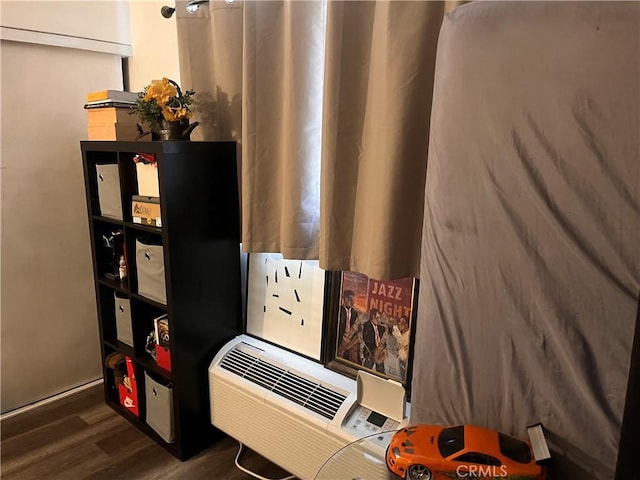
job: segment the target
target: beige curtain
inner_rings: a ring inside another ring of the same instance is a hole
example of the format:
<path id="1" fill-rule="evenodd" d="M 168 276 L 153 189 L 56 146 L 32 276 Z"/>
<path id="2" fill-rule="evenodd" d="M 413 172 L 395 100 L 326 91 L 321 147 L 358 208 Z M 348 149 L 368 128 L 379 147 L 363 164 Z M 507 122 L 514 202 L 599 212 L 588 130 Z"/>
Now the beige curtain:
<path id="1" fill-rule="evenodd" d="M 431 99 L 436 46 L 440 24 L 446 9 L 456 5 L 443 2 L 263 1 L 227 3 L 214 1 L 193 16 L 177 5 L 182 83 L 193 88 L 215 88 L 217 102 L 230 111 L 230 122 L 218 111 L 218 131 L 202 129 L 205 139 L 238 138 L 242 147 L 243 250 L 250 252 L 281 252 L 286 258 L 317 259 L 325 270 L 352 270 L 383 280 L 419 275 L 420 246 Z M 236 106 L 242 97 L 242 127 Z"/>
<path id="2" fill-rule="evenodd" d="M 244 3 L 244 18 L 243 127 L 242 131 L 243 155 L 243 250 L 251 252 L 281 252 L 285 258 L 318 259 L 320 152 L 324 56 L 324 31 L 326 4 L 320 1 L 262 2 Z"/>
<path id="3" fill-rule="evenodd" d="M 193 118 L 201 124 L 193 131 L 192 140 L 235 140 L 240 139 L 242 86 L 242 55 L 243 9 L 241 3 L 228 4 L 223 1 L 210 1 L 208 5 L 204 4 L 193 14 L 188 13 L 185 8 L 187 2 L 180 1 L 176 3 L 176 18 L 178 30 L 178 38 L 181 84 L 185 89 L 193 89 L 198 93 L 199 107 L 198 112 Z"/>
<path id="4" fill-rule="evenodd" d="M 375 278 L 388 279 L 419 275 L 420 248 L 430 111 L 436 44 L 445 5 L 439 2 L 348 2 L 329 2 L 327 28 L 327 55 L 321 208 L 320 266 L 328 270 L 348 270 L 361 272 Z"/>

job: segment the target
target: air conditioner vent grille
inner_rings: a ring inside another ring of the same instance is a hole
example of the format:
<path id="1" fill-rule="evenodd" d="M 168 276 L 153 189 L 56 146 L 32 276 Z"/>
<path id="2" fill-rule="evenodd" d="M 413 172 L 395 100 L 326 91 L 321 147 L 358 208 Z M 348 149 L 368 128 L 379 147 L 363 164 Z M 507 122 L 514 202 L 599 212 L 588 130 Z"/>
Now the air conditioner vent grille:
<path id="1" fill-rule="evenodd" d="M 220 367 L 227 370 L 280 396 L 296 403 L 311 411 L 331 420 L 335 417 L 338 410 L 345 400 L 346 396 L 317 383 L 309 380 L 238 349 L 234 348 L 225 355 L 220 363 Z"/>

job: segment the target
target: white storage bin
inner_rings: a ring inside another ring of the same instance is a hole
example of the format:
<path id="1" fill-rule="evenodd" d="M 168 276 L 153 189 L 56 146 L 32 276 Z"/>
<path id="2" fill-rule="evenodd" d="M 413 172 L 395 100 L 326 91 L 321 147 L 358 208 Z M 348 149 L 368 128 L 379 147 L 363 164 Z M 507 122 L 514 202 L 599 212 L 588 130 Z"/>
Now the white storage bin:
<path id="1" fill-rule="evenodd" d="M 164 255 L 162 245 L 156 245 L 151 241 L 144 238 L 140 238 L 136 240 L 136 268 L 139 294 L 163 304 L 167 304 L 166 295 L 166 288 L 164 266 Z"/>
<path id="2" fill-rule="evenodd" d="M 129 298 L 116 292 L 114 293 L 115 299 L 115 307 L 116 329 L 117 339 L 126 344 L 133 347 L 133 335 L 131 315 L 130 304 Z"/>
<path id="3" fill-rule="evenodd" d="M 122 208 L 122 204 L 118 166 L 117 164 L 97 164 L 96 168 L 98 195 L 100 210 L 100 215 L 121 220 L 123 219 Z"/>
<path id="4" fill-rule="evenodd" d="M 145 387 L 146 409 L 146 423 L 162 437 L 168 443 L 173 442 L 175 438 L 173 411 L 173 395 L 172 388 L 164 385 L 156 381 L 145 371 Z"/>

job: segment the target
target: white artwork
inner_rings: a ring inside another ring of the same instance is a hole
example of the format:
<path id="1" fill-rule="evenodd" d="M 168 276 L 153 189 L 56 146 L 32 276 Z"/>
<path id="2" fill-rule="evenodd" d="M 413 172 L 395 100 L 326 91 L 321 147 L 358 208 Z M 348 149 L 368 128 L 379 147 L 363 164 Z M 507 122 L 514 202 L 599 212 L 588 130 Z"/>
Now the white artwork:
<path id="1" fill-rule="evenodd" d="M 318 261 L 284 260 L 280 254 L 260 253 L 249 255 L 249 266 L 247 328 L 248 333 L 320 361 L 325 274 L 318 266 Z"/>

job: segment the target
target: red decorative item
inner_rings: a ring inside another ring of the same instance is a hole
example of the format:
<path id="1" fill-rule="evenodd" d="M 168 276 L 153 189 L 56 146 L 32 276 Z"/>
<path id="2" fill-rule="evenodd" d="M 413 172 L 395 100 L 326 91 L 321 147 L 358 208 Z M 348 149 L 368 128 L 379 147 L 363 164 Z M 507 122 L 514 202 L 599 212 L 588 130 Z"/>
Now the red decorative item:
<path id="1" fill-rule="evenodd" d="M 136 416 L 139 416 L 139 411 L 137 389 L 137 382 L 135 376 L 133 363 L 130 357 L 125 357 L 126 361 L 128 382 L 130 386 L 129 388 L 123 384 L 118 385 L 120 401 L 120 404 Z"/>
<path id="2" fill-rule="evenodd" d="M 160 345 L 156 345 L 156 353 L 157 365 L 162 368 L 168 371 L 171 371 L 171 365 L 170 350 Z"/>
<path id="3" fill-rule="evenodd" d="M 137 153 L 134 157 L 133 159 L 135 163 L 152 164 L 153 164 L 157 167 L 156 158 L 155 154 L 141 153 Z"/>

